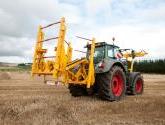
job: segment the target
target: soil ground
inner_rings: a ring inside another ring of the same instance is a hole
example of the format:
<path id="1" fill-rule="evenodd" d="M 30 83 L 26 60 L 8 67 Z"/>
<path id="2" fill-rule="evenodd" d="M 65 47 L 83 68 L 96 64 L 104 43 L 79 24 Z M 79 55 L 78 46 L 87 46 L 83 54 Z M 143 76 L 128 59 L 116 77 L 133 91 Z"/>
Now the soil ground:
<path id="1" fill-rule="evenodd" d="M 37 77 L 37 78 L 32 79 L 29 73 L 23 72 L 10 72 L 11 79 L 4 80 L 0 79 L 0 125 L 165 125 L 165 75 L 152 75 L 144 74 L 145 85 L 144 90 L 144 94 L 139 96 L 127 96 L 122 100 L 117 102 L 113 102 L 103 101 L 96 97 L 79 97 L 75 98 L 70 95 L 68 91 L 67 87 L 59 85 L 52 86 L 44 84 L 42 79 Z"/>

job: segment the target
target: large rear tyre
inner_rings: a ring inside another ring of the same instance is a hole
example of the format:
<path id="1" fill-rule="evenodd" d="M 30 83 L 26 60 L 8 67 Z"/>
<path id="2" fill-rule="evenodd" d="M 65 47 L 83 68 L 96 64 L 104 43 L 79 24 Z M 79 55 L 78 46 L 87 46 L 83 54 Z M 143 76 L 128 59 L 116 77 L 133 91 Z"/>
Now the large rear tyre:
<path id="1" fill-rule="evenodd" d="M 140 73 L 136 75 L 133 80 L 130 87 L 130 93 L 133 95 L 141 95 L 143 92 L 144 86 L 144 82 L 143 78 Z"/>
<path id="2" fill-rule="evenodd" d="M 68 88 L 72 96 L 77 97 L 82 96 L 86 96 L 87 94 L 86 87 L 81 85 L 79 85 L 69 84 Z"/>
<path id="3" fill-rule="evenodd" d="M 126 78 L 125 73 L 124 73 L 122 68 L 118 66 L 113 66 L 115 67 L 112 67 L 110 71 L 107 73 L 101 74 L 97 74 L 97 80 L 99 80 L 98 87 L 99 85 L 99 89 L 98 93 L 101 98 L 105 100 L 113 101 L 117 101 L 121 99 L 121 98 L 125 96 L 126 86 Z"/>

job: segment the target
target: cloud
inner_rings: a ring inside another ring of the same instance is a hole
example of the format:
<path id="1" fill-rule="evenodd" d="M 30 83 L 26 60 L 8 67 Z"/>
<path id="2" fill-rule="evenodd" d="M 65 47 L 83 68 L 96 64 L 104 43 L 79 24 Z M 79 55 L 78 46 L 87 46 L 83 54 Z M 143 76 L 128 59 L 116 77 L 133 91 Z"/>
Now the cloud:
<path id="1" fill-rule="evenodd" d="M 151 23 L 157 23 L 155 22 L 159 23 L 164 22 L 165 18 L 165 3 L 161 5 L 160 5 L 154 9 L 152 8 L 146 10 L 142 12 L 142 11 L 138 13 L 141 13 L 141 17 L 143 20 L 144 22 L 144 20 L 147 21 L 152 21 L 149 23 L 153 22 Z"/>
<path id="2" fill-rule="evenodd" d="M 28 42 L 33 40 L 32 39 L 22 38 L 5 37 L 4 37 L 5 38 L 1 39 L 0 46 L 1 46 L 0 53 L 1 58 L 3 56 L 22 56 L 22 57 L 26 55 L 27 56 L 31 56 L 26 53 L 30 52 L 28 51 L 31 50 L 32 42 L 30 43 Z"/>
<path id="3" fill-rule="evenodd" d="M 86 7 L 88 13 L 89 11 L 89 14 L 94 14 L 98 13 L 98 12 L 103 10 L 104 8 L 109 9 L 106 7 L 110 7 L 111 1 L 112 0 L 96 0 L 98 1 L 94 0 L 89 0 L 91 1 L 86 1 L 86 5 L 85 3 Z"/>
<path id="4" fill-rule="evenodd" d="M 52 22 L 57 21 L 63 16 L 67 18 L 67 23 L 71 24 L 75 24 L 79 22 L 80 18 L 79 13 L 77 7 L 70 4 L 62 3 L 58 3 L 60 2 L 51 0 L 49 1 L 42 1 L 38 0 L 32 1 L 34 0 L 23 1 L 17 0 L 13 3 L 8 0 L 4 1 L 0 1 L 0 14 L 1 18 L 0 22 L 0 26 L 2 30 L 0 30 L 0 45 L 4 47 L 0 50 L 0 61 L 6 60 L 8 57 L 8 61 L 13 62 L 13 59 L 17 57 L 17 62 L 19 58 L 20 57 L 20 61 L 24 60 L 22 59 L 21 58 L 26 57 L 31 58 L 32 56 L 32 52 L 33 52 L 32 48 L 34 48 L 37 30 L 39 24 L 45 25 Z"/>
<path id="5" fill-rule="evenodd" d="M 78 35 L 89 38 L 95 37 L 99 41 L 107 41 L 111 42 L 112 37 L 115 36 L 117 41 L 116 43 L 123 48 L 128 48 L 143 49 L 147 50 L 150 54 L 147 58 L 158 57 L 164 58 L 165 54 L 163 50 L 165 37 L 164 38 L 165 26 L 165 10 L 164 8 L 165 4 L 164 0 L 108 0 L 92 0 L 88 1 L 78 0 L 51 0 L 47 1 L 43 0 L 15 0 L 14 3 L 8 0 L 4 1 L 0 0 L 0 14 L 1 18 L 0 23 L 1 30 L 0 31 L 0 46 L 3 46 L 0 52 L 0 61 L 19 61 L 17 62 L 26 61 L 31 61 L 33 51 L 35 43 L 37 28 L 39 24 L 45 25 L 52 22 L 57 21 L 63 16 L 66 17 L 67 27 L 67 35 L 66 37 L 67 41 L 71 41 L 74 48 L 76 49 L 78 48 L 82 50 L 86 43 L 86 41 L 78 39 L 74 36 Z M 57 33 L 52 29 L 54 31 L 48 33 L 49 37 Z M 76 58 L 83 54 L 74 53 L 74 58 Z M 51 46 L 55 47 L 52 43 Z"/>
<path id="6" fill-rule="evenodd" d="M 103 39 L 104 39 L 108 41 L 111 41 L 112 36 L 115 36 L 116 38 L 116 44 L 120 46 L 122 48 L 132 48 L 136 50 L 145 50 L 150 54 L 146 57 L 151 58 L 161 58 L 165 57 L 165 52 L 162 50 L 164 50 L 165 42 L 164 44 L 165 37 L 164 32 L 165 34 L 165 29 L 163 28 L 157 28 L 153 29 L 153 27 L 143 27 L 145 26 L 138 27 L 140 26 L 118 25 L 120 26 L 116 26 L 109 28 L 110 27 L 105 27 L 98 33 L 102 40 Z"/>

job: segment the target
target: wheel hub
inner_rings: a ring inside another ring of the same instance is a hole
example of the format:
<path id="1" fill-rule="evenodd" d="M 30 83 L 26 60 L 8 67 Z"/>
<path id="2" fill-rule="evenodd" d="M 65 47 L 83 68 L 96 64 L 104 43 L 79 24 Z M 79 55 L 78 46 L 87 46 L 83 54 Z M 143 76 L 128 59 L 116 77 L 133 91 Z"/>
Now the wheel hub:
<path id="1" fill-rule="evenodd" d="M 140 93 L 142 90 L 142 80 L 140 79 L 138 79 L 135 86 L 136 93 Z"/>
<path id="2" fill-rule="evenodd" d="M 115 74 L 112 79 L 112 91 L 115 96 L 120 96 L 121 95 L 123 91 L 123 85 L 124 87 L 123 83 L 124 84 L 123 80 L 122 75 L 118 73 L 119 74 Z"/>

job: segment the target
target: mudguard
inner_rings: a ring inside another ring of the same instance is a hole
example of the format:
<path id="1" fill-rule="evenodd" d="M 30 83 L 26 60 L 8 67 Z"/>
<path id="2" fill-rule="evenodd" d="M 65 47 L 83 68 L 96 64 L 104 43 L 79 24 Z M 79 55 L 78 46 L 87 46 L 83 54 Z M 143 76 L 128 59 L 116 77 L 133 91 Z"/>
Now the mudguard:
<path id="1" fill-rule="evenodd" d="M 99 63 L 97 64 L 95 64 L 95 71 L 96 75 L 98 73 L 104 73 L 110 71 L 111 68 L 115 65 L 122 67 L 124 72 L 127 72 L 127 66 L 128 65 L 124 64 L 124 61 L 120 59 L 116 60 L 118 59 L 106 58 L 104 59 Z M 102 63 L 103 66 L 101 67 L 100 68 L 100 63 Z"/>

